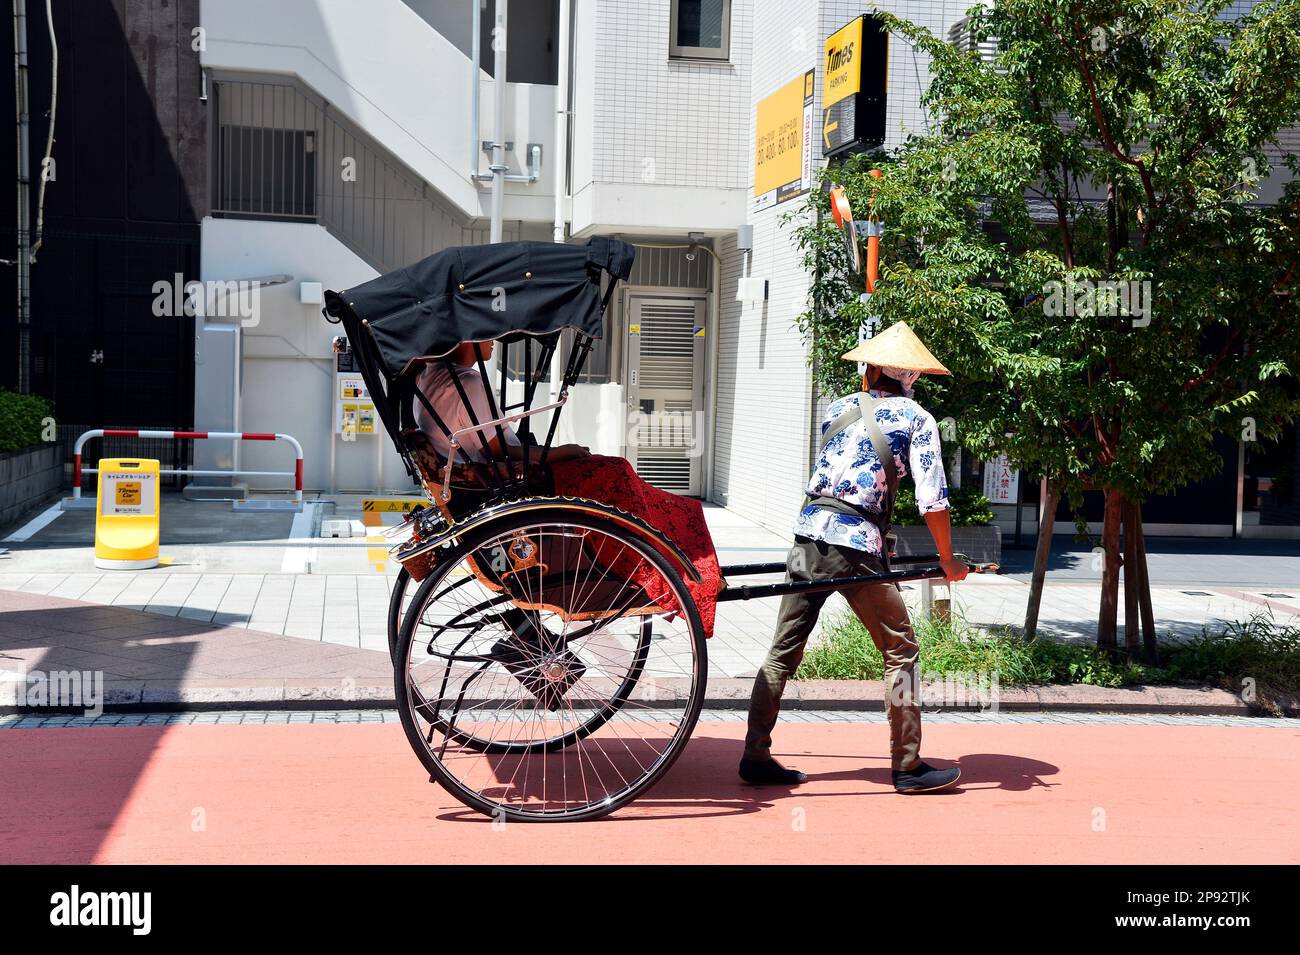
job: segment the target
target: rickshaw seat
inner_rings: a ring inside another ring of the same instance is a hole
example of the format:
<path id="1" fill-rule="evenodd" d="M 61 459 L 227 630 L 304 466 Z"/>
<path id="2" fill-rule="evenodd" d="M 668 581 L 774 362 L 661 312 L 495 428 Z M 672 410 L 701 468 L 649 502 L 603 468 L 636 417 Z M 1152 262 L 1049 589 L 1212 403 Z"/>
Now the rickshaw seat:
<path id="1" fill-rule="evenodd" d="M 466 463 L 451 464 L 450 501 L 444 502 L 441 497 L 447 464 L 424 432 L 416 427 L 401 431 L 401 439 L 419 473 L 422 485 L 447 520 L 453 521 L 470 513 L 490 497 L 492 489 L 484 484 L 477 469 Z"/>
<path id="2" fill-rule="evenodd" d="M 503 577 L 474 563 L 476 575 L 483 585 L 498 592 L 508 590 L 514 593 L 516 606 L 536 608 L 544 604 L 570 620 L 589 620 L 606 614 L 625 602 L 629 594 L 622 580 L 604 581 L 599 579 L 608 570 L 601 568 L 596 577 L 585 576 L 581 600 L 577 599 L 572 581 L 565 572 L 571 574 L 581 568 L 588 576 L 592 572 L 586 569 L 591 555 L 583 556 L 581 546 L 564 547 L 557 553 L 553 542 L 546 561 L 548 573 L 538 576 L 535 569 L 518 577 L 514 587 L 507 582 L 515 570 Z M 453 464 L 451 475 L 451 500 L 445 503 L 441 499 L 445 462 L 424 432 L 418 429 L 406 429 L 401 435 L 413 462 L 419 471 L 423 485 L 435 504 L 450 522 L 465 516 L 491 497 L 493 489 L 484 485 L 477 470 L 468 464 Z M 539 603 L 532 603 L 524 598 L 525 593 L 542 598 Z M 502 461 L 489 465 L 504 469 Z"/>

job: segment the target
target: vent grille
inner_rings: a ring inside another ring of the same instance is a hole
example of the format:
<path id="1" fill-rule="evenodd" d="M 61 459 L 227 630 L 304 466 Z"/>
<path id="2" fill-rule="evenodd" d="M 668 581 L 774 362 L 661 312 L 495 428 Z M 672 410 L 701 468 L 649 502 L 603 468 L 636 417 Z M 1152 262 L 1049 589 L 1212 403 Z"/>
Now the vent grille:
<path id="1" fill-rule="evenodd" d="M 628 281 L 630 286 L 638 286 L 695 289 L 707 289 L 710 283 L 711 269 L 711 258 L 706 252 L 696 251 L 694 259 L 686 258 L 689 250 L 685 248 L 661 248 L 637 245 L 633 269 Z"/>
<path id="2" fill-rule="evenodd" d="M 640 368 L 642 388 L 691 388 L 694 371 L 694 334 L 695 308 L 694 304 L 645 303 L 641 310 Z"/>
<path id="3" fill-rule="evenodd" d="M 648 392 L 660 392 L 654 399 L 653 412 L 642 416 L 635 433 L 637 473 L 651 485 L 676 493 L 691 494 L 692 452 L 696 445 L 691 393 L 695 375 L 695 338 L 697 307 L 696 302 L 645 301 L 639 308 L 640 335 L 639 348 L 640 387 L 644 398 Z"/>
<path id="4" fill-rule="evenodd" d="M 976 41 L 971 25 L 970 18 L 962 18 L 949 29 L 947 36 L 947 42 L 951 45 L 966 52 L 976 52 L 985 63 L 993 63 L 996 59 L 998 48 L 998 38 L 989 38 L 981 42 Z"/>

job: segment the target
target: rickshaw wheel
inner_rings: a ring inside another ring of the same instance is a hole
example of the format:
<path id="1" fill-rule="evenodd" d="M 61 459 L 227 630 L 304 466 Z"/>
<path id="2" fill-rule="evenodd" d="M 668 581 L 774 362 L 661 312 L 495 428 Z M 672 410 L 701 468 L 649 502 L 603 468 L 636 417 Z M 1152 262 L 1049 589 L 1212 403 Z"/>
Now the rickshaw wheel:
<path id="1" fill-rule="evenodd" d="M 502 754 L 530 750 L 540 752 L 561 748 L 598 730 L 627 698 L 635 687 L 641 675 L 652 637 L 651 620 L 643 619 L 638 646 L 619 691 L 611 698 L 610 703 L 573 730 L 551 739 L 525 744 L 516 744 L 485 739 L 458 730 L 439 719 L 418 688 L 411 688 L 412 702 L 422 716 L 431 723 L 436 723 L 440 732 L 454 737 L 455 741 L 487 753 Z M 412 577 L 406 569 L 402 568 L 394 583 L 389 606 L 388 628 L 390 647 L 390 656 L 395 666 L 401 622 L 410 604 L 410 598 L 418 587 L 411 587 Z"/>
<path id="2" fill-rule="evenodd" d="M 703 627 L 689 591 L 673 565 L 643 537 L 599 516 L 556 507 L 505 515 L 464 535 L 452 553 L 421 583 L 402 618 L 395 662 L 396 703 L 406 735 L 431 777 L 467 806 L 494 817 L 532 821 L 593 819 L 614 811 L 662 779 L 683 749 L 699 716 L 708 669 Z M 522 539 L 533 543 L 536 560 L 502 590 L 501 567 L 509 567 L 508 548 Z"/>
<path id="3" fill-rule="evenodd" d="M 387 631 L 390 658 L 395 665 L 397 652 L 401 623 L 408 601 L 408 593 L 411 589 L 411 574 L 403 567 L 399 572 L 394 582 L 388 608 Z"/>

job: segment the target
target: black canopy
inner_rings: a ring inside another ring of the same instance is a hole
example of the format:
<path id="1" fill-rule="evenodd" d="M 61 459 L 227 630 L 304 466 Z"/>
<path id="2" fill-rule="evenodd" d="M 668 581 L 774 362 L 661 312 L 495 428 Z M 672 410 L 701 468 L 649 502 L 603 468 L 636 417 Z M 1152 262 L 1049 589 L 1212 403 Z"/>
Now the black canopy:
<path id="1" fill-rule="evenodd" d="M 391 380 L 410 369 L 414 360 L 448 354 L 459 342 L 497 340 L 517 334 L 545 335 L 570 326 L 591 337 L 600 337 L 602 320 L 601 272 L 615 279 L 627 279 L 635 256 L 632 245 L 614 239 L 596 237 L 581 245 L 525 241 L 451 248 L 347 290 L 326 292 L 326 313 L 350 319 L 366 329 L 381 373 Z"/>

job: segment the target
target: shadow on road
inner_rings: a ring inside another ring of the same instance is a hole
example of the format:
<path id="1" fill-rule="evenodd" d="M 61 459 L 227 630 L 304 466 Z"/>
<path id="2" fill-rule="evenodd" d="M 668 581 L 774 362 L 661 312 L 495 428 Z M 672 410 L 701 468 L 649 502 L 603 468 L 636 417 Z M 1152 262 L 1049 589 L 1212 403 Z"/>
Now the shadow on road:
<path id="1" fill-rule="evenodd" d="M 636 822 L 742 816 L 776 808 L 783 799 L 819 800 L 870 795 L 895 796 L 887 755 L 877 758 L 839 754 L 776 754 L 783 763 L 797 767 L 813 760 L 842 759 L 850 761 L 843 769 L 828 772 L 809 772 L 809 782 L 799 787 L 750 786 L 735 775 L 741 747 L 737 739 L 695 736 L 667 776 L 638 800 L 606 819 L 616 822 Z M 972 790 L 1024 791 L 1053 785 L 1042 779 L 1060 772 L 1056 765 L 1010 754 L 980 754 L 965 755 L 955 762 L 963 769 L 959 786 L 934 796 L 955 797 Z M 444 821 L 491 824 L 493 819 L 466 808 L 440 814 L 437 818 Z M 942 769 L 955 761 L 936 759 L 928 761 Z M 870 762 L 884 765 L 863 765 Z"/>
<path id="2" fill-rule="evenodd" d="M 102 730 L 41 729 L 0 733 L 0 755 L 6 770 L 0 778 L 0 858 L 8 862 L 93 863 L 140 777 L 146 772 L 167 729 L 140 727 L 114 735 L 110 745 L 84 748 L 77 736 Z M 113 684 L 142 682 L 164 687 L 179 687 L 193 666 L 199 643 L 187 639 L 223 628 L 205 622 L 108 606 L 86 605 L 0 612 L 0 670 L 25 672 L 27 679 L 15 687 L 27 694 L 27 702 L 49 705 L 19 705 L 22 712 L 51 716 L 76 704 L 82 713 L 94 708 L 95 674 L 103 676 L 97 687 L 111 698 Z M 83 753 L 79 760 L 60 759 L 60 748 L 71 744 Z M 75 686 L 76 699 L 60 698 Z"/>

